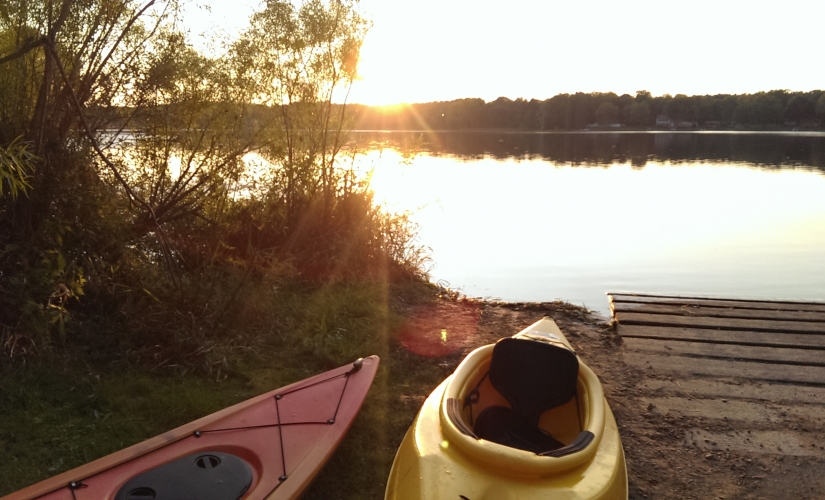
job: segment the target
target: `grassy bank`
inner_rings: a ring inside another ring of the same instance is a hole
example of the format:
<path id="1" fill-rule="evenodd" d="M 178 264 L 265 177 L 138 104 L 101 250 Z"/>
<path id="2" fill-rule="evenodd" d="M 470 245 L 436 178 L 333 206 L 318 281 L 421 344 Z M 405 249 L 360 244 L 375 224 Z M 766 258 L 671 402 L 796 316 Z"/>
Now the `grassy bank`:
<path id="1" fill-rule="evenodd" d="M 329 467 L 314 485 L 307 498 L 380 498 L 394 453 L 419 404 L 404 397 L 413 394 L 426 394 L 450 372 L 442 358 L 425 358 L 411 354 L 399 345 L 396 339 L 412 309 L 440 300 L 438 291 L 417 281 L 399 285 L 381 285 L 373 283 L 301 286 L 271 298 L 270 308 L 278 320 L 247 334 L 243 348 L 225 343 L 219 363 L 207 362 L 208 368 L 188 369 L 177 363 L 162 364 L 131 360 L 124 356 L 104 356 L 78 341 L 29 359 L 26 363 L 7 364 L 0 375 L 0 446 L 5 452 L 0 458 L 0 494 L 6 494 L 245 399 L 370 354 L 382 356 L 382 365 L 359 418 Z"/>

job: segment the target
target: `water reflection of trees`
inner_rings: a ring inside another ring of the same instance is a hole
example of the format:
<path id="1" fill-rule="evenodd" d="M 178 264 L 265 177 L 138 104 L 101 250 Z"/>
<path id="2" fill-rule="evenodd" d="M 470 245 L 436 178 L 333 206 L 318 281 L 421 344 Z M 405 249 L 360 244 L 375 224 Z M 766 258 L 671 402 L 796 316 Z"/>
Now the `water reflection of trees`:
<path id="1" fill-rule="evenodd" d="M 761 167 L 807 167 L 825 171 L 825 136 L 792 134 L 698 133 L 519 133 L 497 132 L 359 132 L 354 135 L 357 142 L 380 143 L 404 150 L 414 143 L 422 151 L 435 155 L 450 155 L 470 159 L 485 157 L 504 159 L 540 158 L 551 162 L 587 166 L 606 166 L 616 163 L 628 163 L 641 167 L 649 161 L 667 161 L 673 163 L 704 161 L 723 163 L 729 162 L 746 163 Z"/>

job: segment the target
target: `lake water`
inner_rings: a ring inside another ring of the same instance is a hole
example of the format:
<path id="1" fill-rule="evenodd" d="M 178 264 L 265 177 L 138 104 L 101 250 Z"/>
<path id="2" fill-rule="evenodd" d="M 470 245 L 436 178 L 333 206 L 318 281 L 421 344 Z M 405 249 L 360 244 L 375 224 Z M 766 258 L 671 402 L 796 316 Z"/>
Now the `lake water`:
<path id="1" fill-rule="evenodd" d="M 361 160 L 374 171 L 371 183 L 377 198 L 393 211 L 409 211 L 420 226 L 419 243 L 431 248 L 433 281 L 443 280 L 469 296 L 518 301 L 550 301 L 558 298 L 608 314 L 607 291 L 627 291 L 769 299 L 825 300 L 825 134 L 811 133 L 465 133 L 356 132 L 357 143 L 371 145 Z"/>

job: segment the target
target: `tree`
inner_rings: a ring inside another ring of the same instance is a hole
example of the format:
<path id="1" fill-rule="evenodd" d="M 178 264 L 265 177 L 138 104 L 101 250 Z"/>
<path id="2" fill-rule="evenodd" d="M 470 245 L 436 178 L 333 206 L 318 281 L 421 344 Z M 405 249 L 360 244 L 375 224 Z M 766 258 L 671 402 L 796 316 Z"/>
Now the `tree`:
<path id="1" fill-rule="evenodd" d="M 712 96 L 700 96 L 698 104 L 698 121 L 702 123 L 710 121 L 716 121 L 722 123 L 730 123 L 733 119 L 733 113 L 738 104 L 736 96 L 730 95 L 716 95 Z"/>
<path id="2" fill-rule="evenodd" d="M 792 121 L 797 123 L 809 121 L 815 118 L 815 106 L 816 104 L 812 96 L 803 94 L 795 94 L 787 103 L 784 114 L 786 120 Z"/>
<path id="3" fill-rule="evenodd" d="M 677 122 L 684 121 L 692 122 L 697 120 L 697 110 L 695 104 L 694 99 L 683 94 L 679 94 L 672 98 L 664 107 L 664 112 L 672 119 Z"/>
<path id="4" fill-rule="evenodd" d="M 753 125 L 776 124 L 781 123 L 783 114 L 783 107 L 779 99 L 764 92 L 754 94 L 739 96 L 739 103 L 733 114 L 733 118 L 737 123 L 749 125 Z"/>
<path id="5" fill-rule="evenodd" d="M 570 111 L 565 124 L 566 128 L 579 129 L 583 128 L 595 120 L 595 110 L 597 106 L 595 102 L 594 95 L 578 92 L 571 97 Z"/>
<path id="6" fill-rule="evenodd" d="M 151 50 L 150 42 L 161 25 L 172 18 L 176 6 L 169 2 L 122 0 L 91 0 L 85 3 L 66 0 L 14 0 L 5 4 L 0 17 L 0 63 L 5 71 L 0 71 L 0 106 L 4 114 L 0 129 L 0 145 L 6 145 L 19 136 L 30 145 L 33 153 L 44 160 L 39 162 L 31 179 L 32 196 L 20 201 L 12 208 L 15 229 L 32 233 L 57 210 L 64 214 L 72 214 L 77 206 L 77 181 L 94 182 L 98 174 L 90 163 L 79 159 L 80 147 L 97 146 L 94 132 L 105 125 L 106 113 L 91 113 L 92 110 L 112 109 L 135 80 L 142 60 Z M 134 194 L 120 172 L 112 163 L 104 166 L 134 202 Z M 64 207 L 55 200 L 71 201 Z"/>
<path id="7" fill-rule="evenodd" d="M 340 179 L 336 173 L 335 159 L 341 148 L 342 131 L 345 124 L 345 106 L 333 106 L 334 97 L 346 97 L 356 75 L 357 61 L 367 24 L 357 11 L 353 0 L 307 0 L 298 6 L 287 0 L 267 0 L 263 10 L 253 16 L 249 30 L 243 34 L 233 50 L 239 84 L 251 90 L 252 100 L 273 108 L 278 116 L 277 132 L 271 136 L 271 146 L 261 150 L 268 159 L 281 167 L 282 192 L 278 193 L 292 217 L 306 201 L 312 199 L 319 189 L 322 194 L 326 210 L 330 209 Z"/>
<path id="8" fill-rule="evenodd" d="M 649 106 L 646 101 L 639 102 L 637 98 L 637 101 L 625 107 L 622 112 L 625 123 L 635 126 L 646 126 L 651 124 L 652 116 Z"/>
<path id="9" fill-rule="evenodd" d="M 356 10 L 357 0 L 269 0 L 225 54 L 207 55 L 193 49 L 180 29 L 177 0 L 9 0 L 0 6 L 0 228 L 0 333 L 14 327 L 47 332 L 54 315 L 64 325 L 68 296 L 62 294 L 58 309 L 49 299 L 56 291 L 68 290 L 77 298 L 87 285 L 113 302 L 151 297 L 160 304 L 171 296 L 206 306 L 193 281 L 215 290 L 224 285 L 206 280 L 214 268 L 246 267 L 247 271 L 283 257 L 293 263 L 310 254 L 295 243 L 302 238 L 312 243 L 322 265 L 332 269 L 350 258 L 353 272 L 364 274 L 366 265 L 386 271 L 388 262 L 410 263 L 404 221 L 378 212 L 362 179 L 342 164 L 341 153 L 349 120 L 346 102 L 367 23 Z M 245 167 L 246 154 L 258 152 L 266 168 L 255 174 Z M 125 299 L 112 296 L 114 288 L 144 291 Z M 20 319 L 29 316 L 39 321 L 39 329 Z"/>
<path id="10" fill-rule="evenodd" d="M 8 173 L 17 178 L 18 188 L 25 187 L 27 196 L 5 197 L 0 208 L 0 246 L 5 249 L 0 254 L 0 328 L 21 328 L 27 332 L 48 332 L 51 324 L 64 325 L 67 313 L 65 306 L 67 298 L 80 296 L 88 275 L 82 269 L 93 267 L 103 254 L 112 255 L 125 250 L 117 243 L 125 228 L 113 229 L 112 222 L 119 221 L 126 211 L 139 212 L 147 208 L 115 164 L 102 152 L 100 131 L 115 114 L 121 98 L 127 94 L 141 70 L 141 61 L 151 50 L 151 43 L 161 26 L 172 21 L 175 11 L 174 1 L 98 0 L 9 0 L 0 5 L 0 145 Z M 59 305 L 50 299 L 59 292 Z M 102 163 L 97 164 L 90 159 L 96 154 Z"/>
<path id="11" fill-rule="evenodd" d="M 815 111 L 818 118 L 824 122 L 825 122 L 825 93 L 822 93 L 816 102 L 816 106 Z"/>
<path id="12" fill-rule="evenodd" d="M 251 103 L 249 90 L 232 81 L 232 65 L 224 58 L 208 58 L 189 47 L 181 35 L 172 31 L 162 31 L 153 41 L 153 51 L 142 59 L 142 71 L 133 82 L 129 93 L 122 97 L 123 104 L 132 111 L 128 122 L 139 130 L 125 155 L 117 158 L 124 177 L 137 197 L 145 201 L 147 207 L 137 215 L 132 230 L 135 237 L 140 237 L 163 224 L 189 219 L 218 220 L 217 214 L 244 171 L 243 155 L 254 149 L 261 137 L 261 130 L 250 127 Z"/>
<path id="13" fill-rule="evenodd" d="M 447 128 L 452 129 L 459 129 L 476 128 L 482 120 L 484 105 L 484 100 L 475 98 L 477 99 L 460 99 L 452 101 L 448 104 L 445 114 Z"/>
<path id="14" fill-rule="evenodd" d="M 598 123 L 602 125 L 608 125 L 617 122 L 620 114 L 620 108 L 611 102 L 602 102 L 595 111 L 595 117 Z"/>

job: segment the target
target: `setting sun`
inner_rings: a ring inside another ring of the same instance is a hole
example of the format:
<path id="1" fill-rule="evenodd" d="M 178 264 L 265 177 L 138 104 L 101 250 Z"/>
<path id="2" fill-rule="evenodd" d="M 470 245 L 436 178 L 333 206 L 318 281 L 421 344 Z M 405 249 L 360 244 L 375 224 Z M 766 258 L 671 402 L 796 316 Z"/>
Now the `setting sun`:
<path id="1" fill-rule="evenodd" d="M 545 99 L 559 93 L 592 92 L 634 93 L 642 88 L 656 94 L 682 94 L 746 93 L 775 89 L 810 90 L 823 86 L 825 67 L 812 59 L 816 47 L 825 46 L 825 32 L 818 26 L 825 15 L 825 3 L 793 0 L 789 2 L 764 1 L 747 3 L 701 1 L 688 4 L 642 0 L 621 3 L 598 0 L 577 2 L 489 1 L 443 1 L 395 2 L 363 0 L 365 15 L 375 23 L 365 39 L 360 66 L 361 79 L 354 86 L 350 101 L 368 104 L 412 103 L 478 97 L 490 101 L 500 96 Z M 792 36 L 771 36 L 780 26 L 794 26 Z"/>
<path id="2" fill-rule="evenodd" d="M 747 93 L 776 89 L 811 90 L 824 86 L 825 67 L 814 60 L 815 48 L 825 46 L 825 33 L 818 24 L 825 16 L 825 3 L 799 0 L 742 2 L 702 0 L 688 4 L 635 0 L 620 3 L 601 0 L 573 2 L 514 0 L 505 3 L 491 0 L 445 2 L 437 0 L 421 0 L 417 2 L 388 2 L 384 0 L 361 0 L 359 8 L 372 25 L 362 46 L 358 78 L 346 101 L 372 105 L 442 101 L 476 96 L 488 101 L 501 97 L 546 99 L 560 93 L 591 92 L 633 93 L 644 88 L 655 95 Z M 193 1 L 186 6 L 185 17 L 196 45 L 201 33 L 217 31 L 231 39 L 245 27 L 249 16 L 263 4 L 254 0 Z M 793 32 L 774 36 L 780 28 L 793 26 Z"/>

